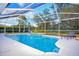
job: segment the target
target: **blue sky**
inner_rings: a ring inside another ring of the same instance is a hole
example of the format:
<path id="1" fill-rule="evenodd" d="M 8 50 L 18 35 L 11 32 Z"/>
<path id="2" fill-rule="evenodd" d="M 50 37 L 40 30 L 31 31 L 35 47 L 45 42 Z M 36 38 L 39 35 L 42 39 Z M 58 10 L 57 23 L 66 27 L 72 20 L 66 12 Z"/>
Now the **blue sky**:
<path id="1" fill-rule="evenodd" d="M 50 9 L 51 5 L 52 4 L 48 3 L 46 4 L 45 4 L 37 8 L 35 8 L 35 11 L 40 12 L 42 13 L 44 9 Z"/>

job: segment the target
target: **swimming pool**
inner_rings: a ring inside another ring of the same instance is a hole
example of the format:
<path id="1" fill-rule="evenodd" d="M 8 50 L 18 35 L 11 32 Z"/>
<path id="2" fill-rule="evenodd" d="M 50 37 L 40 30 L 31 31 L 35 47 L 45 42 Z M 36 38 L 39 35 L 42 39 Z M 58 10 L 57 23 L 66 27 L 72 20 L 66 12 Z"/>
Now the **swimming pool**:
<path id="1" fill-rule="evenodd" d="M 19 42 L 29 46 L 33 48 L 37 49 L 44 52 L 56 52 L 56 54 L 59 50 L 59 49 L 55 44 L 58 40 L 59 39 L 55 37 L 51 37 L 42 35 L 28 34 L 16 34 L 14 35 L 5 35 L 8 37 Z"/>

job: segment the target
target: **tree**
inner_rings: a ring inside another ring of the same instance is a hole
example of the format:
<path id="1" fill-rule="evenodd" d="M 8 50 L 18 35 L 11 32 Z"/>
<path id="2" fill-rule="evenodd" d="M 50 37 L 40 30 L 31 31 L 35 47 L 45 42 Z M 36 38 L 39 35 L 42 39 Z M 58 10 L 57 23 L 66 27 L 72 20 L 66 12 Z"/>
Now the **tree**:
<path id="1" fill-rule="evenodd" d="M 79 30 L 79 19 L 66 20 L 65 22 L 63 19 L 73 18 L 78 17 L 79 17 L 79 14 L 62 14 L 61 17 L 62 18 L 63 21 L 61 25 L 61 29 L 70 30 Z M 63 10 L 63 12 L 68 13 L 79 13 L 79 4 L 72 4 L 72 7 L 67 6 L 69 7 L 64 7 Z M 64 28 L 63 29 L 63 27 L 64 27 Z"/>
<path id="2" fill-rule="evenodd" d="M 19 20 L 18 20 L 20 25 L 25 25 L 25 21 L 28 19 L 23 15 L 18 16 Z"/>

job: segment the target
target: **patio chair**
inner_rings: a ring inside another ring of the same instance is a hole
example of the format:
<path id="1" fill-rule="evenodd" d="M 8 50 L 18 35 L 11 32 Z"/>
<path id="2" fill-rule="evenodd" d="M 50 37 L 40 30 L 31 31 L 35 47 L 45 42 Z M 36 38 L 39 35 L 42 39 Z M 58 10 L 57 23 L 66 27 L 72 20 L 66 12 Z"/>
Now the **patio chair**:
<path id="1" fill-rule="evenodd" d="M 68 39 L 72 39 L 76 38 L 76 33 L 74 32 L 69 32 L 66 36 L 60 37 L 63 38 L 67 38 L 68 41 Z"/>

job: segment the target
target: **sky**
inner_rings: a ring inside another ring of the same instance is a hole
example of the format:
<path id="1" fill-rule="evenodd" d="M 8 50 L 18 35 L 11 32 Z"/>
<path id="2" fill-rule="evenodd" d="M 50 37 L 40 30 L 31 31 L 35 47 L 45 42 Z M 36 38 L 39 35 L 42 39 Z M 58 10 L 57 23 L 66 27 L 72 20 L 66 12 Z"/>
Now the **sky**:
<path id="1" fill-rule="evenodd" d="M 18 24 L 18 20 L 15 18 L 8 18 L 4 19 L 1 19 L 0 22 L 0 26 L 1 24 L 4 25 L 9 26 L 13 25 L 17 25 Z"/>
<path id="2" fill-rule="evenodd" d="M 45 4 L 35 9 L 35 11 L 42 13 L 44 9 L 50 9 L 51 5 L 52 4 L 48 3 L 46 4 Z"/>

